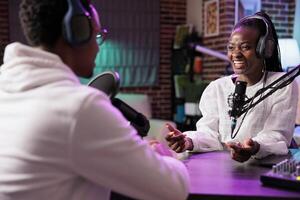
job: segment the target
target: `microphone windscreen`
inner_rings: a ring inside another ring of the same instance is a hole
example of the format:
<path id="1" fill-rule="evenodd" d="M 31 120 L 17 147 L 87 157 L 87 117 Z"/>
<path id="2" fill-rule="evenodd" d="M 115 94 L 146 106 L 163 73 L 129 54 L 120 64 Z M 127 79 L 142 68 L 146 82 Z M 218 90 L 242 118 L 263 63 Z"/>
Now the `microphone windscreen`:
<path id="1" fill-rule="evenodd" d="M 116 72 L 114 72 L 108 71 L 98 75 L 91 80 L 88 84 L 88 85 L 97 89 L 105 93 L 111 98 L 112 98 L 116 95 L 119 90 L 120 81 L 119 74 Z"/>
<path id="2" fill-rule="evenodd" d="M 241 81 L 236 81 L 235 92 L 233 93 L 240 95 L 245 95 L 246 92 L 247 82 Z"/>
<path id="3" fill-rule="evenodd" d="M 246 92 L 247 82 L 241 81 L 236 81 L 235 88 L 235 90 L 232 96 L 232 105 L 231 103 L 232 108 L 230 112 L 230 116 L 235 118 L 239 117 L 245 102 L 245 96 Z"/>

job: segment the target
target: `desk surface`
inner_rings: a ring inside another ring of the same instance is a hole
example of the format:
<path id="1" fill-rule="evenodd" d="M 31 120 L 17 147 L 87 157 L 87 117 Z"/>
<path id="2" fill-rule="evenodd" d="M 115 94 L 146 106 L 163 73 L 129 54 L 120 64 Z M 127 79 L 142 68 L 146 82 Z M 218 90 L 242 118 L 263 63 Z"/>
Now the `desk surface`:
<path id="1" fill-rule="evenodd" d="M 249 162 L 241 163 L 232 160 L 229 153 L 220 151 L 222 152 L 214 152 L 195 154 L 190 155 L 189 158 L 184 161 L 190 174 L 191 186 L 189 200 L 198 199 L 223 199 L 221 200 L 230 199 L 230 200 L 237 199 L 256 199 L 254 200 L 263 199 L 300 199 L 300 191 L 294 191 L 278 188 L 263 186 L 260 181 L 260 175 L 267 172 L 271 169 L 257 165 L 251 164 Z"/>

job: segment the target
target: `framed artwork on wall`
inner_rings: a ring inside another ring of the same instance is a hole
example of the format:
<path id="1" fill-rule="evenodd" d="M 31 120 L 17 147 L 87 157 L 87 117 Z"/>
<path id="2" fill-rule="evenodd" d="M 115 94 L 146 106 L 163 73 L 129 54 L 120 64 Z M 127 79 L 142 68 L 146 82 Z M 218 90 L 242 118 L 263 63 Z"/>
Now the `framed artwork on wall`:
<path id="1" fill-rule="evenodd" d="M 204 36 L 217 36 L 219 33 L 219 0 L 209 0 L 204 3 Z"/>
<path id="2" fill-rule="evenodd" d="M 179 49 L 183 47 L 184 45 L 185 40 L 192 31 L 192 27 L 193 28 L 191 24 L 186 24 L 182 25 L 177 25 L 176 28 L 175 38 L 174 40 L 173 49 Z"/>

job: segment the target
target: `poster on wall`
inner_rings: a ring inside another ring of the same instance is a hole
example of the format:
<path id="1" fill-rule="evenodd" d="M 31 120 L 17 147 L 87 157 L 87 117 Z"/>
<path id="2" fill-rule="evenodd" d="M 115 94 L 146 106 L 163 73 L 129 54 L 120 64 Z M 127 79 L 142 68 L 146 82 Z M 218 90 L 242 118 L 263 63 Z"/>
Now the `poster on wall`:
<path id="1" fill-rule="evenodd" d="M 219 1 L 217 0 L 209 0 L 204 3 L 204 36 L 217 36 L 219 33 Z"/>
<path id="2" fill-rule="evenodd" d="M 178 49 L 182 48 L 185 44 L 184 45 L 185 40 L 192 31 L 192 27 L 193 28 L 191 24 L 185 24 L 183 25 L 177 25 L 176 28 L 175 38 L 174 40 L 173 49 Z"/>

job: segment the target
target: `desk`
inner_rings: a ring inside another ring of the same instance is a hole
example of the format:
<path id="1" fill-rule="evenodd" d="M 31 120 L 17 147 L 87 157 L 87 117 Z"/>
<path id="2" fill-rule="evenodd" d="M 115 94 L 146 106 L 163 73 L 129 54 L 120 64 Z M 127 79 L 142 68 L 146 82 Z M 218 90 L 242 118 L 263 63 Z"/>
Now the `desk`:
<path id="1" fill-rule="evenodd" d="M 228 152 L 218 151 L 220 152 L 212 152 L 188 155 L 190 156 L 184 161 L 190 174 L 191 184 L 189 200 L 201 199 L 204 200 L 213 200 L 217 199 L 226 200 L 245 199 L 249 200 L 270 199 L 296 199 L 300 200 L 300 192 L 287 190 L 285 189 L 262 186 L 260 179 L 260 175 L 269 171 L 271 169 L 260 166 L 247 163 L 240 163 L 232 160 Z"/>

